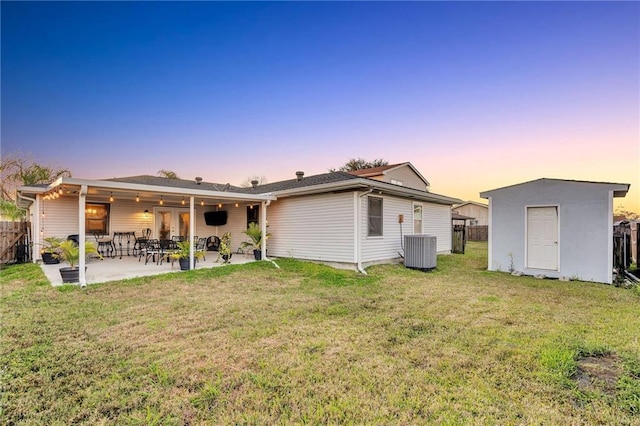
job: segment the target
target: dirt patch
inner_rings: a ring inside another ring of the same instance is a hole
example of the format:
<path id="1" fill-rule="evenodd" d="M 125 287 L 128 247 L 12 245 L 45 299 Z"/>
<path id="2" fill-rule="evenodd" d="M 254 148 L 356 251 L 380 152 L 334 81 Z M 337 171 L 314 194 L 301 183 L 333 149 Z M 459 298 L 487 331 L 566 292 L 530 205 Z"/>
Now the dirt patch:
<path id="1" fill-rule="evenodd" d="M 614 354 L 604 354 L 602 355 L 583 357 L 578 360 L 578 370 L 576 376 L 577 383 L 579 388 L 584 391 L 599 391 L 611 395 L 615 394 L 617 382 L 623 371 L 619 357 Z"/>

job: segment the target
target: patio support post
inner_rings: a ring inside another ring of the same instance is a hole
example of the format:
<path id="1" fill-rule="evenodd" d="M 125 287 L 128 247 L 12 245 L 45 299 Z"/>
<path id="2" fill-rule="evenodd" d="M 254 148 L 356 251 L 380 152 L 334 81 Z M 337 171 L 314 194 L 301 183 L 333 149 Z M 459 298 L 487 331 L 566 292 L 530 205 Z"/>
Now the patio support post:
<path id="1" fill-rule="evenodd" d="M 195 266 L 194 257 L 195 246 L 194 237 L 195 220 L 194 209 L 194 197 L 190 195 L 190 202 L 189 200 L 190 205 L 189 220 L 189 238 L 188 236 L 190 242 L 189 259 L 190 270 L 193 270 Z"/>
<path id="2" fill-rule="evenodd" d="M 86 241 L 85 231 L 86 233 L 85 224 L 86 195 L 88 190 L 87 185 L 82 185 L 79 192 L 79 241 L 79 280 L 80 286 L 84 288 L 87 284 L 86 279 L 86 272 L 85 270 L 86 262 L 85 239 Z"/>
<path id="3" fill-rule="evenodd" d="M 262 202 L 262 207 L 260 210 L 261 219 L 260 217 L 261 230 L 263 237 L 261 243 L 261 251 L 263 260 L 268 260 L 267 255 L 267 250 L 266 252 L 267 246 L 266 242 L 267 240 L 267 206 L 271 203 L 269 202 Z"/>

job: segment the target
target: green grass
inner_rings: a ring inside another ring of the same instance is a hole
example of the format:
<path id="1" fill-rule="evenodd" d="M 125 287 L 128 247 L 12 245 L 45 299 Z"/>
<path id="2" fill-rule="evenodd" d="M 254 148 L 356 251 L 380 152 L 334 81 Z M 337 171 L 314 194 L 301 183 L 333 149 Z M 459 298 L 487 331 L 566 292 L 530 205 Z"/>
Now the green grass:
<path id="1" fill-rule="evenodd" d="M 92 285 L 86 291 L 73 286 L 52 288 L 35 265 L 19 265 L 2 270 L 0 281 L 2 323 L 0 350 L 2 392 L 0 418 L 2 424 L 129 424 L 134 425 L 245 424 L 640 424 L 640 293 L 598 284 L 533 279 L 486 271 L 486 244 L 470 243 L 466 255 L 438 256 L 438 269 L 427 274 L 393 265 L 370 267 L 367 276 L 289 259 L 279 260 L 280 270 L 265 262 Z M 613 392 L 597 386 L 586 392 L 575 381 L 580 356 L 612 354 L 619 360 L 621 372 Z"/>

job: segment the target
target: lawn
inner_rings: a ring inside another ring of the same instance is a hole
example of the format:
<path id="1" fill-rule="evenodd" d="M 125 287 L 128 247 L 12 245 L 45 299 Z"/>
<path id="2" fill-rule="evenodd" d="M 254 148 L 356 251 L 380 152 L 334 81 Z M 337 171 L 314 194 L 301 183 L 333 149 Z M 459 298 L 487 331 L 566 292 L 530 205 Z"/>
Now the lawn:
<path id="1" fill-rule="evenodd" d="M 438 269 L 427 274 L 390 264 L 368 268 L 368 276 L 288 259 L 279 260 L 280 270 L 267 262 L 177 273 L 90 286 L 86 291 L 70 286 L 51 288 L 36 265 L 20 265 L 1 270 L 1 424 L 177 424 L 640 424 L 640 292 L 598 284 L 536 279 L 486 271 L 486 244 L 470 242 L 466 255 L 438 256 Z"/>

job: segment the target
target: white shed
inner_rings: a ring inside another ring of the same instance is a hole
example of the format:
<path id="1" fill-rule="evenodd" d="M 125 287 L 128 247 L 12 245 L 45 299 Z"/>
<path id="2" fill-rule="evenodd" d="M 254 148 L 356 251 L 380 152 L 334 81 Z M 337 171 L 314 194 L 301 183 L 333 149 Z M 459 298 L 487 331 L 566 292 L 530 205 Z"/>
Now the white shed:
<path id="1" fill-rule="evenodd" d="M 489 248 L 488 269 L 494 271 L 518 271 L 528 275 L 541 275 L 554 278 L 566 277 L 595 282 L 612 283 L 613 277 L 613 197 L 625 197 L 629 189 L 629 184 L 566 180 L 542 178 L 532 181 L 482 192 L 480 196 L 489 200 Z"/>

